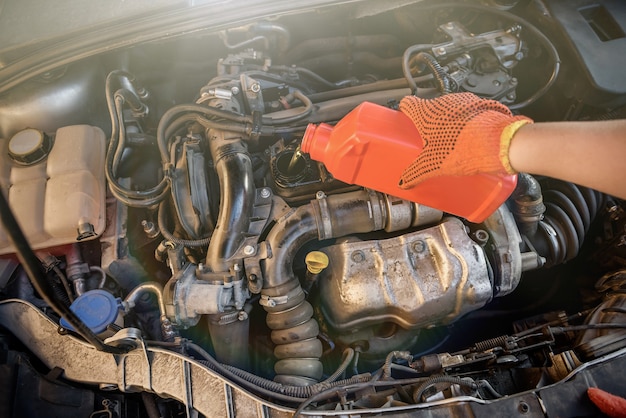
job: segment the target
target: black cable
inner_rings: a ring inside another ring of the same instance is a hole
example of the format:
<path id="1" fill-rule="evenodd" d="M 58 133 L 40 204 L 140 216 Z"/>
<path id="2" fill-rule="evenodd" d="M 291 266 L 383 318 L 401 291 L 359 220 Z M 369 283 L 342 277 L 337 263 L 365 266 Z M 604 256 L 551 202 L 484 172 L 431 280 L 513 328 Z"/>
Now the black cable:
<path id="1" fill-rule="evenodd" d="M 512 110 L 518 110 L 527 106 L 533 103 L 545 94 L 554 84 L 560 71 L 561 61 L 557 50 L 550 40 L 536 27 L 526 20 L 522 18 L 502 10 L 476 4 L 469 4 L 447 3 L 442 4 L 434 3 L 426 6 L 421 6 L 423 11 L 437 9 L 443 9 L 448 8 L 457 10 L 460 9 L 468 9 L 495 15 L 520 24 L 531 32 L 543 45 L 546 51 L 550 56 L 553 62 L 552 72 L 547 82 L 538 90 L 524 101 L 507 106 Z M 403 73 L 413 91 L 417 86 L 411 77 L 409 58 L 406 53 L 410 51 L 409 55 L 432 48 L 432 45 L 414 45 L 405 51 L 402 64 L 403 68 Z"/>
<path id="2" fill-rule="evenodd" d="M 66 276 L 65 275 L 58 266 L 53 266 L 52 269 L 53 271 L 59 279 L 63 286 L 67 295 L 68 300 L 71 304 L 74 300 L 75 299 L 73 295 L 72 290 Z"/>
<path id="3" fill-rule="evenodd" d="M 186 247 L 190 247 L 195 248 L 208 246 L 211 240 L 211 236 L 199 239 L 192 240 L 188 239 L 184 239 L 174 236 L 168 229 L 166 223 L 166 204 L 164 200 L 160 204 L 158 211 L 157 220 L 159 229 L 163 237 L 167 240 L 179 245 Z"/>
<path id="4" fill-rule="evenodd" d="M 299 113 L 295 115 L 279 118 L 273 118 L 270 116 L 263 116 L 262 121 L 263 123 L 271 126 L 275 125 L 286 124 L 296 122 L 306 118 L 312 113 L 313 109 L 313 104 L 311 100 L 301 92 L 297 90 L 292 93 L 294 97 L 302 102 L 305 108 Z"/>
<path id="5" fill-rule="evenodd" d="M 364 379 L 371 379 L 371 375 L 363 375 L 339 381 L 331 382 L 322 382 L 309 386 L 291 386 L 272 381 L 235 367 L 219 363 L 218 361 L 201 347 L 194 343 L 186 342 L 185 345 L 190 348 L 205 359 L 202 363 L 239 384 L 245 387 L 253 386 L 251 389 L 268 397 L 273 397 L 288 402 L 295 403 L 299 403 L 307 399 L 307 397 L 330 388 L 335 388 L 357 383 L 363 383 Z"/>
<path id="6" fill-rule="evenodd" d="M 340 393 L 346 395 L 364 390 L 369 388 L 386 387 L 401 385 L 404 386 L 408 385 L 421 384 L 428 380 L 430 378 L 423 377 L 421 378 L 399 379 L 394 380 L 378 381 L 374 380 L 366 382 L 352 384 L 341 387 L 334 387 L 318 393 L 305 400 L 298 408 L 295 412 L 292 418 L 296 418 L 303 412 L 306 407 L 315 402 L 325 400 L 333 397 Z"/>
<path id="7" fill-rule="evenodd" d="M 126 351 L 116 347 L 105 345 L 77 315 L 57 299 L 52 286 L 46 278 L 45 272 L 39 260 L 29 245 L 3 193 L 0 192 L 0 218 L 8 237 L 15 249 L 18 258 L 35 289 L 49 306 L 59 315 L 63 317 L 80 335 L 97 349 L 101 351 L 116 354 L 121 354 Z"/>
<path id="8" fill-rule="evenodd" d="M 540 331 L 546 327 L 550 327 L 559 323 L 565 323 L 577 319 L 585 317 L 593 311 L 593 309 L 590 309 L 570 315 L 565 318 L 561 318 L 553 320 L 547 323 L 538 325 L 534 327 L 528 329 L 512 335 L 514 337 L 519 338 Z"/>
<path id="9" fill-rule="evenodd" d="M 412 60 L 418 63 L 424 64 L 426 68 L 428 68 L 433 75 L 438 89 L 441 94 L 448 94 L 452 92 L 450 85 L 450 78 L 446 71 L 433 56 L 425 52 L 418 52 Z M 415 83 L 411 74 L 410 79 L 411 82 Z M 404 56 L 403 58 L 403 64 L 404 62 Z"/>
<path id="10" fill-rule="evenodd" d="M 626 323 L 600 323 L 598 324 L 590 324 L 570 326 L 558 327 L 547 327 L 553 334 L 561 334 L 572 331 L 582 331 L 592 329 L 626 329 Z"/>
<path id="11" fill-rule="evenodd" d="M 550 77 L 545 85 L 528 98 L 521 102 L 507 106 L 512 110 L 518 110 L 531 104 L 544 95 L 555 82 L 560 71 L 560 58 L 556 49 L 550 40 L 537 28 L 526 20 L 505 11 L 499 10 L 493 8 L 475 4 L 456 4 L 451 4 L 439 5 L 442 7 L 467 8 L 482 12 L 494 14 L 520 24 L 526 29 L 529 29 L 542 43 L 548 53 L 551 57 L 553 62 L 553 68 Z"/>

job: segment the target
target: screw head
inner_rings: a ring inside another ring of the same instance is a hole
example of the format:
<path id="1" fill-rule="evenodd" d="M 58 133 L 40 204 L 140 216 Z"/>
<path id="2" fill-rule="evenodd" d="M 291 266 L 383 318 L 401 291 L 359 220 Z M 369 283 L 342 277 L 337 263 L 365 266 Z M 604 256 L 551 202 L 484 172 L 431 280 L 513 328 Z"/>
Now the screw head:
<path id="1" fill-rule="evenodd" d="M 426 246 L 425 242 L 421 240 L 416 240 L 412 245 L 413 250 L 418 253 L 421 253 L 425 251 L 426 250 Z"/>
<path id="2" fill-rule="evenodd" d="M 269 198 L 271 196 L 271 192 L 270 192 L 269 188 L 262 188 L 260 192 L 260 196 L 263 198 Z"/>
<path id="3" fill-rule="evenodd" d="M 254 254 L 255 252 L 255 248 L 251 245 L 246 245 L 243 250 L 244 254 L 249 256 Z"/>
<path id="4" fill-rule="evenodd" d="M 351 258 L 353 262 L 358 263 L 363 262 L 365 259 L 365 255 L 362 251 L 358 250 L 356 251 L 355 251 L 351 254 Z"/>

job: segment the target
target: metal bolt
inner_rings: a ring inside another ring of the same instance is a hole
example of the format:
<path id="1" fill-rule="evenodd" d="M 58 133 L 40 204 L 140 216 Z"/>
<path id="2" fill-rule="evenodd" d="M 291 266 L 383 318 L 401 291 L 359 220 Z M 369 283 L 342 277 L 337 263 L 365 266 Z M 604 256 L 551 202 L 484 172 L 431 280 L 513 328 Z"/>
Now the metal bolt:
<path id="1" fill-rule="evenodd" d="M 320 191 L 316 192 L 316 199 L 320 200 L 325 198 L 326 196 L 326 195 L 323 191 Z"/>
<path id="2" fill-rule="evenodd" d="M 519 61 L 523 59 L 524 59 L 525 56 L 523 52 L 519 51 L 521 52 L 517 52 L 514 56 L 515 59 Z"/>
<path id="3" fill-rule="evenodd" d="M 454 24 L 453 22 L 449 22 L 445 24 L 445 28 L 450 30 L 453 29 L 454 29 Z"/>
<path id="4" fill-rule="evenodd" d="M 351 255 L 351 259 L 356 263 L 359 263 L 364 261 L 365 260 L 365 256 L 363 252 L 359 250 L 356 250 L 358 251 L 354 251 Z"/>
<path id="5" fill-rule="evenodd" d="M 530 407 L 526 402 L 522 401 L 521 401 L 518 406 L 518 409 L 520 413 L 525 414 L 529 412 L 530 408 Z"/>
<path id="6" fill-rule="evenodd" d="M 438 55 L 444 55 L 446 54 L 446 50 L 445 47 L 439 47 L 435 49 L 435 53 Z"/>
<path id="7" fill-rule="evenodd" d="M 426 246 L 425 242 L 421 240 L 416 240 L 412 245 L 413 250 L 418 253 L 421 253 L 425 251 L 426 250 Z"/>
<path id="8" fill-rule="evenodd" d="M 516 85 L 518 83 L 518 79 L 516 77 L 512 77 L 509 81 L 510 84 L 512 85 Z"/>
<path id="9" fill-rule="evenodd" d="M 262 188 L 260 192 L 260 196 L 263 198 L 269 198 L 271 195 L 271 193 L 269 189 L 267 188 Z"/>
<path id="10" fill-rule="evenodd" d="M 159 234 L 159 230 L 158 230 L 153 222 L 145 220 L 141 220 L 141 224 L 145 233 L 147 237 L 152 238 L 156 238 Z"/>
<path id="11" fill-rule="evenodd" d="M 514 95 L 516 94 L 511 93 L 506 96 L 508 98 L 506 99 L 513 100 L 514 100 L 516 96 Z"/>
<path id="12" fill-rule="evenodd" d="M 249 318 L 247 312 L 243 311 L 240 311 L 238 314 L 237 318 L 239 321 L 243 321 Z"/>
<path id="13" fill-rule="evenodd" d="M 501 84 L 502 83 L 498 80 L 493 80 L 493 82 L 492 82 L 494 86 L 500 86 Z"/>
<path id="14" fill-rule="evenodd" d="M 255 248 L 251 245 L 246 245 L 243 250 L 244 254 L 250 256 L 254 254 L 255 252 Z"/>
<path id="15" fill-rule="evenodd" d="M 489 238 L 489 234 L 484 230 L 481 229 L 477 230 L 473 233 L 473 236 L 476 242 L 482 246 L 484 246 L 487 242 Z"/>
<path id="16" fill-rule="evenodd" d="M 260 92 L 261 88 L 259 83 L 254 83 L 250 86 L 250 90 L 254 93 L 256 93 Z"/>
<path id="17" fill-rule="evenodd" d="M 240 91 L 238 87 L 234 86 L 231 88 L 231 92 L 234 96 L 235 95 L 239 94 Z"/>

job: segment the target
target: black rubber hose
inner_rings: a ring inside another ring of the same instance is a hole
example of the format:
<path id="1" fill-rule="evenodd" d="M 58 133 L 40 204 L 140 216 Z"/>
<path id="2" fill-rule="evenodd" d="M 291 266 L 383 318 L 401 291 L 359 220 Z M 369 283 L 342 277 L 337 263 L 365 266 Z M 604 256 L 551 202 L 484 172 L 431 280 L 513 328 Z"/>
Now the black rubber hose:
<path id="1" fill-rule="evenodd" d="M 149 418 L 162 418 L 158 408 L 155 398 L 156 395 L 145 391 L 141 393 L 141 397 L 145 408 Z"/>
<path id="2" fill-rule="evenodd" d="M 510 198 L 513 214 L 521 233 L 527 236 L 533 236 L 537 231 L 540 222 L 543 218 L 546 208 L 543 202 L 543 196 L 540 184 L 532 175 L 525 173 L 519 173 L 516 187 Z"/>
<path id="3" fill-rule="evenodd" d="M 542 180 L 541 185 L 528 175 L 524 175 L 521 182 L 513 195 L 513 203 L 516 219 L 521 233 L 527 237 L 539 255 L 546 258 L 546 266 L 552 266 L 566 262 L 574 258 L 578 253 L 585 239 L 587 233 L 598 212 L 603 206 L 606 196 L 599 192 L 570 183 L 548 178 Z"/>
<path id="4" fill-rule="evenodd" d="M 268 304 L 263 308 L 267 311 L 266 323 L 272 331 L 271 337 L 275 347 L 274 353 L 278 359 L 275 365 L 276 376 L 275 380 L 292 385 L 304 386 L 314 384 L 322 377 L 323 370 L 321 362 L 322 346 L 318 338 L 319 328 L 313 316 L 313 308 L 306 300 L 299 282 L 294 276 L 292 269 L 293 260 L 297 252 L 305 243 L 317 238 L 318 234 L 317 226 L 311 205 L 307 205 L 299 208 L 285 219 L 278 222 L 271 230 L 267 238 L 273 257 L 265 261 L 264 280 L 262 295 L 270 301 L 277 297 L 282 298 L 287 297 L 287 303 L 274 305 Z"/>
<path id="5" fill-rule="evenodd" d="M 110 172 L 110 180 L 115 180 L 115 174 L 117 165 L 119 165 L 125 145 L 126 139 L 125 129 L 120 125 L 123 118 L 123 106 L 124 102 L 121 96 L 117 96 L 114 100 L 115 111 L 117 116 L 118 131 L 114 141 L 112 136 L 107 155 L 107 163 L 106 167 Z M 130 199 L 150 199 L 162 193 L 167 187 L 167 182 L 164 177 L 157 185 L 150 189 L 140 191 L 127 189 L 115 181 L 110 181 L 114 189 L 118 191 Z"/>
<path id="6" fill-rule="evenodd" d="M 339 89 L 310 94 L 308 96 L 313 103 L 318 103 L 338 99 L 374 92 L 393 90 L 408 87 L 408 81 L 404 78 L 397 78 L 399 79 L 377 81 L 370 83 L 357 86 L 347 87 Z M 414 82 L 422 82 L 430 80 L 434 77 L 430 74 L 414 78 Z"/>
<path id="7" fill-rule="evenodd" d="M 411 89 L 414 93 L 418 89 L 416 81 L 415 81 L 411 72 L 410 61 L 412 56 L 418 52 L 425 51 L 431 49 L 434 45 L 424 44 L 419 44 L 408 47 L 404 52 L 402 58 L 402 68 L 403 74 Z"/>
<path id="8" fill-rule="evenodd" d="M 228 138 L 222 130 L 209 130 L 209 137 L 211 153 L 220 186 L 220 203 L 218 218 L 206 256 L 206 264 L 213 272 L 221 272 L 228 271 L 232 266 L 227 265 L 227 261 L 233 256 L 242 244 L 247 236 L 253 212 L 255 200 L 255 189 L 252 162 L 246 146 L 239 137 Z"/>
<path id="9" fill-rule="evenodd" d="M 299 74 L 304 75 L 312 80 L 329 88 L 334 89 L 340 88 L 341 84 L 334 83 L 326 79 L 314 72 L 306 68 L 301 67 L 279 66 L 273 66 L 269 68 L 269 71 L 295 72 Z"/>
<path id="10" fill-rule="evenodd" d="M 431 386 L 438 383 L 445 383 L 456 384 L 462 386 L 469 387 L 470 389 L 477 390 L 479 386 L 473 381 L 468 381 L 461 378 L 460 377 L 443 375 L 444 376 L 435 376 L 430 378 L 418 387 L 415 391 L 413 395 L 413 400 L 416 404 L 422 402 L 421 398 L 425 391 Z"/>
<path id="11" fill-rule="evenodd" d="M 182 104 L 173 107 L 164 113 L 159 122 L 157 129 L 157 141 L 163 164 L 169 163 L 169 158 L 168 139 L 165 135 L 165 131 L 172 121 L 176 119 L 180 114 L 187 113 L 194 113 L 208 116 L 212 118 L 217 118 L 216 122 L 222 119 L 235 123 L 217 127 L 215 129 L 228 128 L 224 130 L 238 129 L 233 132 L 239 132 L 242 126 L 250 125 L 252 122 L 252 117 L 220 109 L 194 104 Z"/>
<path id="12" fill-rule="evenodd" d="M 125 137 L 124 129 L 121 123 L 123 119 L 122 113 L 122 109 L 125 99 L 123 95 L 116 94 L 115 96 L 110 92 L 113 75 L 117 73 L 112 71 L 107 78 L 106 96 L 108 109 L 110 114 L 112 127 L 111 135 L 105 159 L 105 175 L 109 184 L 112 194 L 123 203 L 129 206 L 138 207 L 148 207 L 154 205 L 164 198 L 167 192 L 167 182 L 165 178 L 160 181 L 158 185 L 148 190 L 138 191 L 128 189 L 119 184 L 116 178 L 115 172 L 124 147 Z"/>
<path id="13" fill-rule="evenodd" d="M 61 316 L 84 338 L 98 350 L 115 354 L 123 354 L 125 350 L 115 347 L 105 345 L 78 316 L 65 305 L 58 300 L 51 284 L 47 279 L 42 265 L 30 247 L 3 193 L 0 192 L 0 218 L 4 227 L 5 231 L 16 251 L 17 256 L 28 276 L 34 288 L 44 300 L 57 314 Z"/>
<path id="14" fill-rule="evenodd" d="M 267 239 L 272 249 L 273 257 L 265 262 L 264 278 L 265 282 L 264 287 L 273 288 L 281 285 L 287 282 L 293 276 L 292 267 L 293 260 L 298 250 L 307 242 L 317 239 L 318 235 L 318 229 L 313 210 L 310 204 L 300 207 L 290 215 L 279 222 L 270 232 Z"/>
<path id="15" fill-rule="evenodd" d="M 304 109 L 299 113 L 295 115 L 281 118 L 273 118 L 270 116 L 263 116 L 262 121 L 265 124 L 272 126 L 276 125 L 287 124 L 295 122 L 302 120 L 306 118 L 312 113 L 313 109 L 313 104 L 311 100 L 300 91 L 297 90 L 292 93 L 293 97 L 301 101 L 304 105 Z"/>

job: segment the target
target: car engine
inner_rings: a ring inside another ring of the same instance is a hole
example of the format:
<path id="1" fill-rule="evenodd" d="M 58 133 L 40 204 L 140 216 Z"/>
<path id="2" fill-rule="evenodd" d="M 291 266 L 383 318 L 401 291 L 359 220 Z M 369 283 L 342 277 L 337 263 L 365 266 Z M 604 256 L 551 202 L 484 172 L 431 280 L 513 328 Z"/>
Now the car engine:
<path id="1" fill-rule="evenodd" d="M 626 58 L 626 18 L 618 2 L 493 0 L 478 2 L 353 2 L 297 8 L 219 25 L 191 26 L 180 32 L 50 64 L 49 69 L 0 82 L 0 178 L 5 200 L 0 234 L 0 305 L 2 380 L 7 389 L 2 416 L 170 417 L 183 416 L 417 416 L 462 415 L 595 416 L 594 406 L 580 394 L 591 384 L 626 395 L 618 380 L 626 370 L 626 252 L 626 217 L 622 200 L 570 183 L 524 173 L 509 177 L 510 190 L 482 220 L 401 198 L 340 179 L 332 168 L 302 149 L 307 126 L 335 125 L 366 101 L 395 113 L 404 95 L 432 98 L 461 91 L 496 100 L 537 121 L 602 120 L 623 118 L 626 113 L 626 79 L 618 62 Z M 477 200 L 472 190 L 439 190 L 457 205 Z M 373 174 L 393 171 L 393 164 L 381 158 Z"/>

